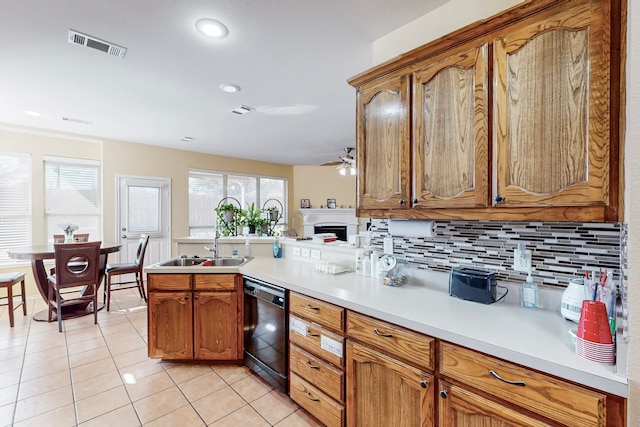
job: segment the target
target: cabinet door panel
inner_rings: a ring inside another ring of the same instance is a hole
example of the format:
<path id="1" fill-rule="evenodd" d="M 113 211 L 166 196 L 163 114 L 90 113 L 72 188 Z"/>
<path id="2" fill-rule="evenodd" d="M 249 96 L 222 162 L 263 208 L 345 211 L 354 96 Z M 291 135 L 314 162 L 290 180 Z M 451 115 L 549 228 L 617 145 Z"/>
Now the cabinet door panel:
<path id="1" fill-rule="evenodd" d="M 150 292 L 148 303 L 148 357 L 153 358 L 160 358 L 170 360 L 191 359 L 193 355 L 192 341 L 193 337 L 192 296 L 191 292 L 164 292 L 158 293 Z"/>
<path id="2" fill-rule="evenodd" d="M 362 426 L 414 426 L 425 427 L 434 425 L 434 391 L 433 376 L 420 370 L 352 342 L 347 343 L 347 425 L 351 427 Z"/>
<path id="3" fill-rule="evenodd" d="M 358 207 L 366 209 L 384 208 L 395 209 L 407 207 L 410 188 L 409 177 L 409 142 L 410 135 L 409 78 L 406 74 L 361 88 L 358 97 L 358 125 L 357 163 L 358 171 Z"/>
<path id="4" fill-rule="evenodd" d="M 503 199 L 499 206 L 608 205 L 610 132 L 609 127 L 609 20 L 604 1 L 585 4 L 553 17 L 513 31 L 495 41 L 494 66 L 496 75 L 494 132 L 497 154 L 496 173 L 496 191 Z"/>
<path id="5" fill-rule="evenodd" d="M 194 315 L 195 319 L 194 340 L 195 359 L 218 360 L 238 360 L 238 334 L 239 322 L 237 312 L 237 292 L 195 292 L 194 297 Z"/>
<path id="6" fill-rule="evenodd" d="M 549 425 L 496 402 L 482 397 L 463 388 L 450 385 L 440 379 L 438 388 L 439 392 L 439 421 L 438 425 L 442 427 L 544 427 Z"/>
<path id="7" fill-rule="evenodd" d="M 414 72 L 414 91 L 415 131 L 413 157 L 414 161 L 413 180 L 414 196 L 413 207 L 437 208 L 442 207 L 484 207 L 488 204 L 488 48 L 486 44 L 429 65 Z"/>

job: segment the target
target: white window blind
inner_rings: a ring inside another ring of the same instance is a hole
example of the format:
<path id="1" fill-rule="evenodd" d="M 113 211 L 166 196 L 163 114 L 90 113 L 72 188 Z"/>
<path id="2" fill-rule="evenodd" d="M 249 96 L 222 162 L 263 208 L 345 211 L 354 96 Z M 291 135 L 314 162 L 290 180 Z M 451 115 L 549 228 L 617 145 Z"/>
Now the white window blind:
<path id="1" fill-rule="evenodd" d="M 4 152 L 0 152 L 0 268 L 16 261 L 8 257 L 7 250 L 18 247 L 32 245 L 32 218 L 31 195 L 31 158 L 30 154 Z"/>
<path id="2" fill-rule="evenodd" d="M 286 210 L 287 179 L 247 175 L 231 174 L 209 171 L 201 171 L 192 170 L 189 174 L 189 227 L 191 236 L 211 237 L 213 233 L 216 220 L 216 208 L 222 199 L 229 197 L 236 198 L 244 210 L 253 202 L 257 208 L 262 208 L 267 199 L 276 199 L 282 203 L 284 210 L 283 221 L 287 219 Z M 274 205 L 270 202 L 267 207 Z"/>
<path id="3" fill-rule="evenodd" d="M 52 242 L 54 234 L 62 234 L 61 224 L 74 224 L 78 226 L 77 233 L 89 233 L 89 240 L 101 240 L 101 203 L 99 162 L 67 158 L 45 158 L 45 210 L 47 241 Z"/>

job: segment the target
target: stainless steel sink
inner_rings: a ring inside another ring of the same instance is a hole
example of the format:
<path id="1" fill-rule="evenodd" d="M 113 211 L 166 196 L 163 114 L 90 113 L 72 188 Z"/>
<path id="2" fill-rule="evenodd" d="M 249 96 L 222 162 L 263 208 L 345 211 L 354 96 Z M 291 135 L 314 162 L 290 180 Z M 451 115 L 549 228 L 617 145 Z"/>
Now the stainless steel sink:
<path id="1" fill-rule="evenodd" d="M 216 257 L 214 258 L 176 258 L 156 264 L 160 267 L 181 267 L 200 266 L 223 267 L 241 266 L 253 258 L 244 258 L 222 257 Z"/>

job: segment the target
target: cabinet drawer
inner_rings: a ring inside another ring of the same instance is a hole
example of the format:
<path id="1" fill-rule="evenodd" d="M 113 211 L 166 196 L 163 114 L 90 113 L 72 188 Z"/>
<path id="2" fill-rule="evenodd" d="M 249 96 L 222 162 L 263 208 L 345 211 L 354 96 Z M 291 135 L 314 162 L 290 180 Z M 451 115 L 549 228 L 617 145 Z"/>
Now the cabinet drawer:
<path id="1" fill-rule="evenodd" d="M 321 391 L 298 376 L 293 372 L 290 377 L 290 388 L 289 392 L 291 398 L 325 425 L 328 427 L 339 427 L 344 425 L 344 406 L 336 402 Z"/>
<path id="2" fill-rule="evenodd" d="M 307 352 L 293 345 L 290 348 L 290 369 L 304 379 L 315 385 L 329 396 L 344 404 L 344 372 L 324 362 Z"/>
<path id="3" fill-rule="evenodd" d="M 182 290 L 190 290 L 190 279 L 191 275 L 187 274 L 149 274 L 147 277 L 147 286 L 149 291 L 159 290 L 157 291 Z"/>
<path id="4" fill-rule="evenodd" d="M 441 357 L 440 370 L 443 375 L 488 393 L 553 420 L 568 425 L 593 426 L 604 426 L 606 422 L 605 395 L 585 389 L 552 377 L 467 349 L 443 342 L 440 346 Z M 495 376 L 501 376 L 503 382 Z M 511 384 L 504 381 L 517 382 Z"/>
<path id="5" fill-rule="evenodd" d="M 347 319 L 347 336 L 355 341 L 367 344 L 404 360 L 415 366 L 431 370 L 434 365 L 434 339 L 425 335 L 379 320 L 355 312 L 349 311 Z"/>
<path id="6" fill-rule="evenodd" d="M 290 316 L 290 331 L 289 338 L 292 343 L 331 364 L 342 367 L 344 366 L 344 337 L 331 332 L 323 328 L 318 325 L 294 316 Z"/>
<path id="7" fill-rule="evenodd" d="M 235 274 L 196 274 L 194 276 L 195 280 L 194 285 L 197 290 L 236 290 Z"/>
<path id="8" fill-rule="evenodd" d="M 289 308 L 291 312 L 311 320 L 327 328 L 340 332 L 344 331 L 344 309 L 338 306 L 318 300 L 317 299 L 294 293 L 290 294 Z"/>

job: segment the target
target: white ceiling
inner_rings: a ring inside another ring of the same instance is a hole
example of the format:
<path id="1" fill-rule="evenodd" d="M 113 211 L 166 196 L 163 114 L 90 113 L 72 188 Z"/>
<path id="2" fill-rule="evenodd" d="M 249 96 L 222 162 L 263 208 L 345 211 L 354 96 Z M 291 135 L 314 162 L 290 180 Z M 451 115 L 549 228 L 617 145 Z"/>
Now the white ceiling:
<path id="1" fill-rule="evenodd" d="M 296 165 L 312 165 L 338 159 L 343 147 L 355 145 L 355 91 L 345 81 L 372 66 L 372 41 L 440 6 L 448 0 L 13 0 L 3 0 L 0 11 L 0 123 L 26 126 L 206 153 Z M 67 38 L 70 29 L 128 48 L 124 59 L 68 43 Z M 206 16 L 226 23 L 230 35 L 222 40 L 208 39 L 195 30 L 195 21 Z M 228 112 L 242 103 L 257 110 L 241 117 Z M 232 95 L 218 89 L 221 83 L 236 83 L 243 90 Z M 42 117 L 27 116 L 23 110 L 39 111 Z M 179 142 L 185 136 L 197 138 L 194 142 Z M 65 117 L 92 123 L 86 124 L 61 119 Z"/>

